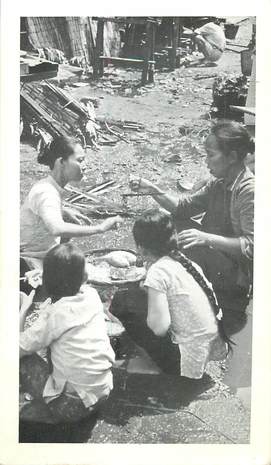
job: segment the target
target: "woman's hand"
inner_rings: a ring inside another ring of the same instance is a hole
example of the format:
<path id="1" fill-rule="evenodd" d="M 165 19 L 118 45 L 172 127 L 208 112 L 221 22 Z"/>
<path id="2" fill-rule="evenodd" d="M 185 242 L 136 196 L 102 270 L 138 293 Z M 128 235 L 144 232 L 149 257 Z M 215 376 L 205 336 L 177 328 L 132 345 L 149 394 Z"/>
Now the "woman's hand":
<path id="1" fill-rule="evenodd" d="M 119 216 L 114 216 L 116 217 L 109 218 L 104 221 L 100 224 L 101 232 L 105 232 L 109 230 L 116 229 L 118 228 L 121 223 L 123 223 L 123 219 Z"/>
<path id="2" fill-rule="evenodd" d="M 62 211 L 63 219 L 66 223 L 67 222 L 80 225 L 85 224 L 90 225 L 91 223 L 90 219 L 86 216 L 74 209 L 68 207 L 64 207 Z"/>
<path id="3" fill-rule="evenodd" d="M 209 244 L 209 237 L 208 233 L 195 229 L 187 229 L 189 230 L 185 230 L 178 234 L 178 241 L 180 245 L 181 245 L 183 249 L 188 249 L 194 246 L 208 246 Z"/>
<path id="4" fill-rule="evenodd" d="M 141 192 L 143 193 L 147 191 L 147 192 L 151 192 L 156 190 L 156 187 L 152 182 L 138 176 L 131 176 L 130 178 L 129 185 L 132 191 L 137 192 Z"/>

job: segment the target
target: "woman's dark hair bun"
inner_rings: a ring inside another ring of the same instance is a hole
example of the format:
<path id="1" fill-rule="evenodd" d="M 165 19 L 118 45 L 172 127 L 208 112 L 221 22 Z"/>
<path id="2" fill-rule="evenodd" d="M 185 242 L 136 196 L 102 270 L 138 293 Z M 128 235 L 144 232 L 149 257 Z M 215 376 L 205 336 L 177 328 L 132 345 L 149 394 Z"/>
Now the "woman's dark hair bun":
<path id="1" fill-rule="evenodd" d="M 67 158 L 74 153 L 74 148 L 76 144 L 81 144 L 78 140 L 72 137 L 62 136 L 57 136 L 49 142 L 41 139 L 38 145 L 37 149 L 39 153 L 37 159 L 38 163 L 48 166 L 53 169 L 56 160 L 59 158 L 67 159 Z"/>
<path id="2" fill-rule="evenodd" d="M 50 155 L 50 151 L 49 146 L 50 148 L 50 143 L 44 144 L 41 143 L 39 148 L 38 149 L 38 155 L 37 160 L 39 164 L 42 164 L 46 166 L 50 166 L 51 164 Z"/>
<path id="3" fill-rule="evenodd" d="M 255 147 L 254 141 L 251 137 L 248 131 L 244 125 L 238 122 L 230 120 L 221 120 L 214 124 L 211 129 L 211 134 L 215 136 L 218 144 L 218 146 L 222 153 L 229 155 L 232 151 L 236 151 L 240 160 L 244 159 L 248 153 L 254 153 Z"/>

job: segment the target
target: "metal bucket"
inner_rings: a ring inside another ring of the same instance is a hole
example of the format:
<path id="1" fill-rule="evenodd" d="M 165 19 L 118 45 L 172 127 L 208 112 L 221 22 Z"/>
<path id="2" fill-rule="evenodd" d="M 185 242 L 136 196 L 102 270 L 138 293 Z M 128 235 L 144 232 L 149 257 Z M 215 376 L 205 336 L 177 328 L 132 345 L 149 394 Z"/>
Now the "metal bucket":
<path id="1" fill-rule="evenodd" d="M 224 28 L 225 36 L 226 38 L 231 40 L 235 39 L 236 36 L 239 29 L 239 25 L 234 24 L 230 23 L 226 23 L 225 25 L 224 23 Z"/>

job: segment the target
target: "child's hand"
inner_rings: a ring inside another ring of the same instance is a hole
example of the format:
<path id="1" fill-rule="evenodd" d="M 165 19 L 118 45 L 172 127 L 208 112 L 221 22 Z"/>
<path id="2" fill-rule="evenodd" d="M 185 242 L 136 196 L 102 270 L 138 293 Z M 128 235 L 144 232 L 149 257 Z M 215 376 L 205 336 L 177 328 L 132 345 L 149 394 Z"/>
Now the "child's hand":
<path id="1" fill-rule="evenodd" d="M 40 286 L 42 285 L 42 274 L 41 270 L 40 270 L 34 269 L 36 270 L 32 270 L 25 273 L 25 277 L 29 284 L 31 286 L 35 289 Z"/>
<path id="2" fill-rule="evenodd" d="M 34 297 L 36 292 L 34 288 L 29 295 L 25 294 L 24 292 L 20 292 L 20 311 L 25 311 L 29 309 L 33 302 Z"/>

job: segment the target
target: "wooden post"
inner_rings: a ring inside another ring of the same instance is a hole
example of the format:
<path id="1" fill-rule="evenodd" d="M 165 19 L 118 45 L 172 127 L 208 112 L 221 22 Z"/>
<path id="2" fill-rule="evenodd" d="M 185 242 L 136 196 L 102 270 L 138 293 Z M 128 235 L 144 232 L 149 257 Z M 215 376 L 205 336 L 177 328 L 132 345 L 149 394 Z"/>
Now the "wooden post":
<path id="1" fill-rule="evenodd" d="M 172 20 L 172 48 L 170 60 L 170 67 L 173 71 L 176 67 L 176 57 L 177 45 L 179 34 L 179 18 L 175 17 L 173 17 Z"/>
<path id="2" fill-rule="evenodd" d="M 88 51 L 89 57 L 90 62 L 88 63 L 92 64 L 94 63 L 95 55 L 95 42 L 93 38 L 92 29 L 90 19 L 91 18 L 87 17 L 87 31 L 86 35 L 88 43 L 87 44 Z"/>
<path id="3" fill-rule="evenodd" d="M 152 61 L 154 61 L 155 43 L 155 25 L 156 24 L 152 23 L 150 25 L 150 31 L 149 38 L 148 38 L 150 41 L 150 50 L 149 59 Z M 154 81 L 154 64 L 149 64 L 148 73 L 148 81 L 149 83 L 153 83 Z"/>
<path id="4" fill-rule="evenodd" d="M 147 21 L 146 26 L 147 38 L 147 42 L 145 46 L 144 56 L 144 60 L 142 72 L 141 83 L 143 86 L 147 83 L 149 66 L 150 55 L 151 47 L 150 48 L 151 40 L 151 23 Z"/>
<path id="5" fill-rule="evenodd" d="M 99 56 L 102 56 L 104 51 L 104 22 L 103 20 L 99 20 L 98 23 L 97 34 L 97 38 L 99 46 Z M 104 61 L 99 58 L 98 59 L 98 70 L 99 77 L 102 77 L 103 76 L 104 68 Z"/>
<path id="6" fill-rule="evenodd" d="M 93 71 L 93 75 L 94 79 L 97 79 L 103 75 L 103 61 L 99 57 L 104 54 L 103 53 L 104 30 L 104 21 L 99 19 L 98 20 L 97 26 L 96 43 L 94 56 Z"/>

